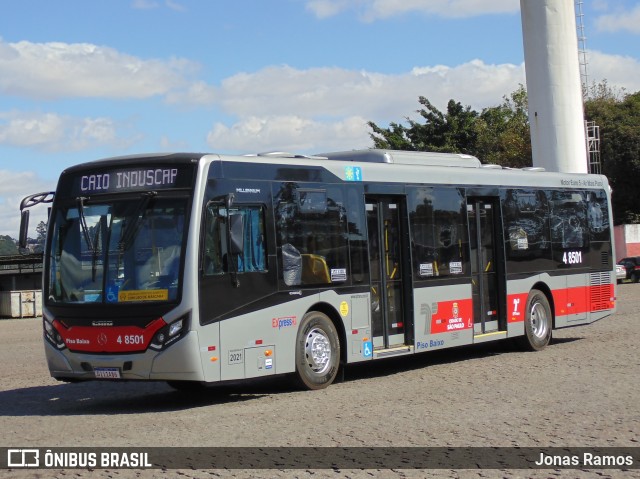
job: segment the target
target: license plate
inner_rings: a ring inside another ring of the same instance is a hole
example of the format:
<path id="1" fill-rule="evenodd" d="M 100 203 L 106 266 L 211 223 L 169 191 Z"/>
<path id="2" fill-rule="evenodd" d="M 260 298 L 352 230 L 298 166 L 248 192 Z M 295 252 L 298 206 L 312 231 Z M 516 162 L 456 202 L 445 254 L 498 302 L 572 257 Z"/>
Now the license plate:
<path id="1" fill-rule="evenodd" d="M 94 368 L 95 378 L 112 379 L 117 379 L 121 378 L 121 376 L 119 368 Z"/>

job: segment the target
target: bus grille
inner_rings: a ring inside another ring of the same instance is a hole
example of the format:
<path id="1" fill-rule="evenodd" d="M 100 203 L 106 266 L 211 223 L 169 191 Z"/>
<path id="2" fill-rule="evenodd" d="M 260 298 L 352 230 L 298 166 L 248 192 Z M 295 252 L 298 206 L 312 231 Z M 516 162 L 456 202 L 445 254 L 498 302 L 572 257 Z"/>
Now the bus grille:
<path id="1" fill-rule="evenodd" d="M 613 291 L 613 286 L 611 283 L 611 273 L 609 272 L 590 273 L 590 297 L 591 311 L 598 311 L 611 309 L 612 305 Z"/>

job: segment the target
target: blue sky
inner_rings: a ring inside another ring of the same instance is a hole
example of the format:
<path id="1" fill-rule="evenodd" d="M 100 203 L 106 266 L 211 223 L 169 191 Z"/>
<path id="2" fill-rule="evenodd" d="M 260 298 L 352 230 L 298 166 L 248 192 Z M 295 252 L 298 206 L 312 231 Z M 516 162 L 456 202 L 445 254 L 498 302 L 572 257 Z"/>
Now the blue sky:
<path id="1" fill-rule="evenodd" d="M 476 109 L 499 104 L 503 97 L 525 83 L 519 0 L 101 0 L 28 0 L 4 2 L 0 19 L 0 234 L 17 236 L 19 199 L 30 193 L 52 189 L 60 172 L 70 164 L 137 152 L 186 151 L 241 153 L 281 150 L 305 153 L 371 147 L 367 120 L 383 125 L 414 115 L 421 94 L 443 109 L 450 97 Z M 583 6 L 591 82 L 605 79 L 613 86 L 631 92 L 640 90 L 640 1 L 585 0 Z"/>

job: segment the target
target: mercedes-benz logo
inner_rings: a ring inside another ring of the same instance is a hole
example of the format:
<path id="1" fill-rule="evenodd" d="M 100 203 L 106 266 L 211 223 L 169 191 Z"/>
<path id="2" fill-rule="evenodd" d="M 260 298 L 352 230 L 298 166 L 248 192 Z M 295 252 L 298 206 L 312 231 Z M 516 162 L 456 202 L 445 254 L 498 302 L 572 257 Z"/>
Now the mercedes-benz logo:
<path id="1" fill-rule="evenodd" d="M 97 342 L 102 346 L 106 345 L 108 340 L 108 338 L 106 334 L 104 333 L 100 333 L 97 339 Z"/>

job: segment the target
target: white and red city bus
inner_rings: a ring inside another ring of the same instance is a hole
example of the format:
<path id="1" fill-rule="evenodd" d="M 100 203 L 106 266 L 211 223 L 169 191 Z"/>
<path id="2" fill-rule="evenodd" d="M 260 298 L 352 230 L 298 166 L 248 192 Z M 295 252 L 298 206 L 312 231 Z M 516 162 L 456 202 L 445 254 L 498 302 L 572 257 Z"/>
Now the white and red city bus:
<path id="1" fill-rule="evenodd" d="M 62 380 L 164 380 L 177 388 L 292 373 L 303 387 L 316 390 L 330 385 L 345 364 L 511 338 L 530 350 L 542 350 L 550 341 L 553 329 L 592 323 L 615 311 L 615 279 L 610 190 L 605 176 L 546 172 L 535 169 L 504 169 L 467 155 L 368 150 L 305 156 L 280 153 L 240 156 L 209 154 L 141 155 L 108 159 L 71 167 L 61 174 L 50 212 L 43 273 L 43 320 L 46 355 L 52 377 Z M 45 193 L 24 198 L 21 240 L 26 240 L 29 207 L 53 198 Z"/>

